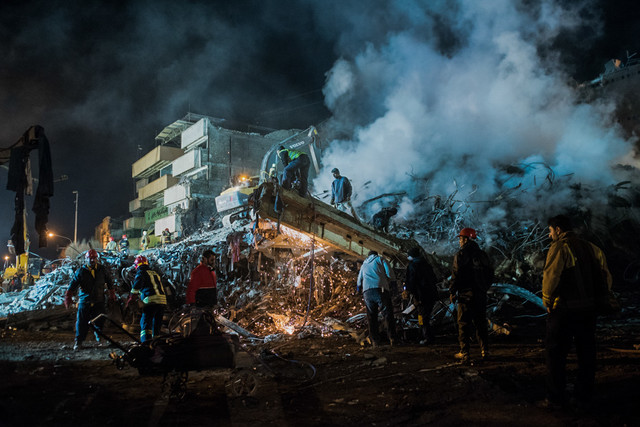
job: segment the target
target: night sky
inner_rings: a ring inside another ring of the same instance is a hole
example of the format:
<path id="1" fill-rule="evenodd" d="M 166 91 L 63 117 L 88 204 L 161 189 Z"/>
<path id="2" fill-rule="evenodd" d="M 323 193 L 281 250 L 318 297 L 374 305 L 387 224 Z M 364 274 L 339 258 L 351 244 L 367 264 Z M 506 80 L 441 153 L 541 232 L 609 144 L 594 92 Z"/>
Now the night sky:
<path id="1" fill-rule="evenodd" d="M 413 69 L 398 46 L 429 46 L 416 69 L 432 74 L 431 64 L 442 63 L 487 47 L 487 40 L 507 40 L 499 36 L 516 32 L 520 44 L 532 48 L 530 55 L 554 81 L 585 81 L 598 76 L 608 58 L 625 58 L 625 51 L 640 51 L 640 14 L 634 1 L 457 1 L 206 1 L 92 1 L 88 2 L 50 1 L 1 2 L 0 11 L 0 37 L 3 55 L 0 69 L 1 147 L 12 145 L 31 125 L 42 125 L 51 144 L 55 179 L 65 174 L 69 179 L 56 183 L 48 229 L 72 239 L 74 228 L 74 189 L 79 191 L 78 238 L 92 237 L 94 228 L 105 216 L 128 217 L 128 202 L 135 198 L 130 164 L 154 146 L 154 137 L 167 125 L 191 112 L 227 119 L 237 127 L 300 128 L 327 123 L 325 138 L 343 150 L 347 144 L 363 146 L 361 133 L 373 130 L 393 107 L 392 83 L 415 77 L 400 71 Z M 6 190 L 7 170 L 0 168 L 0 254 L 4 254 L 13 218 L 13 193 Z M 447 96 L 425 88 L 420 105 L 437 105 L 428 100 Z M 55 241 L 47 251 L 32 243 L 30 250 L 48 257 L 55 256 Z M 27 199 L 32 242 L 38 242 L 33 227 L 32 198 Z M 358 175 L 358 165 L 352 165 L 350 174 L 355 184 L 367 179 Z M 345 65 L 351 70 L 349 83 L 339 78 Z M 512 153 L 513 157 L 524 158 L 532 153 Z M 509 20 L 510 28 L 492 21 Z M 341 82 L 348 86 L 348 97 L 340 87 Z M 421 140 L 421 147 L 438 138 Z M 479 28 L 487 28 L 495 34 L 484 34 Z M 490 4 L 485 12 L 477 3 Z M 375 191 L 394 190 L 380 185 Z M 494 11 L 508 9 L 503 17 Z M 479 74 L 477 86 L 484 85 Z"/>

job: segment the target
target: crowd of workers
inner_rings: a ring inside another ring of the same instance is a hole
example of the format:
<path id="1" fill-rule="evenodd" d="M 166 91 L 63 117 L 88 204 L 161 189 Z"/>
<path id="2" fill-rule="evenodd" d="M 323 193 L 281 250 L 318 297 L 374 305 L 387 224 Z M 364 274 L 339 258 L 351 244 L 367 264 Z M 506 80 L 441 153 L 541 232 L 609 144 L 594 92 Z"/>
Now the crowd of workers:
<path id="1" fill-rule="evenodd" d="M 562 214 L 548 219 L 549 235 L 552 241 L 545 264 L 542 288 L 544 304 L 548 311 L 546 335 L 547 397 L 543 404 L 549 407 L 566 405 L 569 401 L 566 392 L 566 363 L 568 354 L 574 342 L 578 361 L 578 378 L 572 396 L 579 405 L 588 405 L 593 392 L 596 366 L 595 330 L 599 299 L 611 288 L 611 277 L 602 251 L 596 246 L 580 238 L 573 232 L 570 219 Z M 462 363 L 471 363 L 471 343 L 475 335 L 481 360 L 489 358 L 487 307 L 487 293 L 494 281 L 494 271 L 489 255 L 478 246 L 476 229 L 467 227 L 460 230 L 458 236 L 459 250 L 454 256 L 449 279 L 439 280 L 420 247 L 413 247 L 407 253 L 406 279 L 402 296 L 405 300 L 411 297 L 416 308 L 421 337 L 420 344 L 433 345 L 436 339 L 430 322 L 433 308 L 439 297 L 437 283 L 447 283 L 450 302 L 455 305 L 458 330 L 459 352 L 452 356 Z M 392 294 L 397 291 L 396 276 L 388 261 L 375 251 L 370 251 L 358 272 L 356 291 L 362 294 L 366 310 L 371 346 L 396 345 L 399 340 L 395 322 Z M 112 281 L 107 271 L 98 263 L 96 250 L 89 250 L 86 255 L 86 264 L 76 272 L 66 294 L 65 305 L 70 306 L 75 291 L 79 290 L 75 349 L 80 349 L 88 331 L 87 321 L 104 311 L 104 288 L 108 289 L 109 298 L 115 298 Z M 142 343 L 159 335 L 167 300 L 160 276 L 150 268 L 147 260 L 142 254 L 135 258 L 136 273 L 129 302 L 135 301 L 138 294 L 143 306 L 140 323 Z M 216 254 L 208 249 L 201 256 L 199 265 L 192 271 L 186 290 L 186 304 L 213 307 L 217 302 L 217 279 L 215 268 Z M 289 189 L 297 173 L 301 183 L 298 192 L 303 197 L 306 191 L 309 162 L 305 154 L 282 148 L 278 153 L 285 164 L 283 186 Z M 359 220 L 351 203 L 352 189 L 348 179 L 333 168 L 333 177 L 331 204 Z M 388 232 L 389 218 L 397 213 L 394 207 L 379 212 L 375 227 Z M 387 340 L 382 339 L 379 324 L 379 313 L 382 317 Z M 128 242 L 125 235 L 119 245 L 119 251 L 128 250 Z"/>

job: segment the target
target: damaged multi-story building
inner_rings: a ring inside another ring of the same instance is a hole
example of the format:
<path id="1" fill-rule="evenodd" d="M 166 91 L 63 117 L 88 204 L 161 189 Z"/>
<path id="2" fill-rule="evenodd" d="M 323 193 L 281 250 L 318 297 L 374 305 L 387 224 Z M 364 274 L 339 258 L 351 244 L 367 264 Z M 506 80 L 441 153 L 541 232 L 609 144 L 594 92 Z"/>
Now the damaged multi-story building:
<path id="1" fill-rule="evenodd" d="M 244 132 L 227 127 L 226 120 L 193 113 L 189 113 L 167 126 L 155 137 L 155 147 L 132 163 L 131 175 L 135 183 L 135 198 L 129 202 L 129 212 L 131 216 L 120 223 L 114 219 L 106 220 L 96 228 L 96 237 L 104 246 L 111 235 L 118 239 L 122 233 L 127 235 L 133 248 L 137 248 L 144 230 L 151 237 L 150 248 L 159 244 L 163 230 L 168 229 L 174 237 L 179 237 L 206 223 L 215 212 L 215 197 L 226 188 L 235 184 L 240 177 L 249 177 L 257 175 L 264 154 L 276 143 L 294 134 L 294 130 L 279 130 L 264 134 L 256 132 Z"/>

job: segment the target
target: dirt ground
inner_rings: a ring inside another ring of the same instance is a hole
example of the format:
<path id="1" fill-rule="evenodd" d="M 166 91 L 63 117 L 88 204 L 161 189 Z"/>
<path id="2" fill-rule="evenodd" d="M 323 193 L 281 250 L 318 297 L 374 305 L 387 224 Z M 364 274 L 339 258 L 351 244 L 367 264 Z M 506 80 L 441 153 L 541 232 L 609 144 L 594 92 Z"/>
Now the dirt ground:
<path id="1" fill-rule="evenodd" d="M 533 324 L 508 336 L 492 336 L 492 351 L 490 360 L 466 365 L 457 364 L 452 356 L 458 350 L 453 330 L 440 330 L 436 344 L 428 347 L 409 341 L 396 346 L 362 347 L 347 335 L 301 338 L 295 336 L 258 345 L 243 342 L 244 350 L 238 353 L 236 369 L 219 369 L 188 372 L 185 397 L 173 396 L 163 389 L 163 375 L 141 376 L 136 368 L 117 369 L 108 356 L 110 352 L 123 353 L 107 344 L 88 341 L 89 348 L 74 353 L 72 329 L 60 330 L 29 331 L 4 328 L 0 342 L 1 426 L 71 425 L 228 426 L 260 425 L 289 426 L 358 425 L 387 426 L 440 425 L 504 425 L 539 426 L 640 425 L 640 415 L 637 408 L 640 401 L 640 355 L 633 349 L 638 337 L 638 327 L 626 325 L 619 319 L 599 327 L 598 374 L 593 406 L 587 410 L 565 409 L 552 411 L 537 407 L 535 403 L 544 397 L 544 376 L 543 323 Z M 105 329 L 118 343 L 126 343 L 129 338 L 117 331 Z M 570 382 L 577 366 L 573 357 L 569 361 Z"/>

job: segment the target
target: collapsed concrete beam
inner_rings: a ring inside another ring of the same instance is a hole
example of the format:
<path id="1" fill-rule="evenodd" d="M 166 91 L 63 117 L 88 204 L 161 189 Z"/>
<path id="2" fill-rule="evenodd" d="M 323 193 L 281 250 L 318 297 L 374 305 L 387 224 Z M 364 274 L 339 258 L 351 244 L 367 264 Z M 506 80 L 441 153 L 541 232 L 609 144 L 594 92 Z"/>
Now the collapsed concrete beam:
<path id="1" fill-rule="evenodd" d="M 323 244 L 361 259 L 366 257 L 368 252 L 372 250 L 384 255 L 395 265 L 407 265 L 406 253 L 412 246 L 419 246 L 414 239 L 400 239 L 394 236 L 378 231 L 366 224 L 358 222 L 355 218 L 334 208 L 330 205 L 311 197 L 301 197 L 295 192 L 283 189 L 271 183 L 264 183 L 260 190 L 257 207 L 259 216 L 281 223 L 310 237 L 314 237 Z M 279 215 L 275 210 L 276 197 L 284 207 Z"/>

